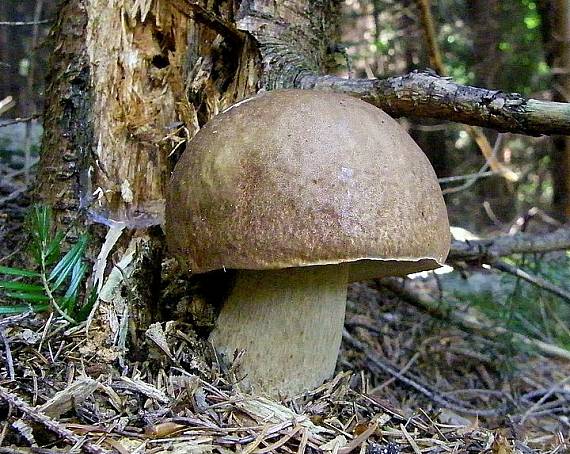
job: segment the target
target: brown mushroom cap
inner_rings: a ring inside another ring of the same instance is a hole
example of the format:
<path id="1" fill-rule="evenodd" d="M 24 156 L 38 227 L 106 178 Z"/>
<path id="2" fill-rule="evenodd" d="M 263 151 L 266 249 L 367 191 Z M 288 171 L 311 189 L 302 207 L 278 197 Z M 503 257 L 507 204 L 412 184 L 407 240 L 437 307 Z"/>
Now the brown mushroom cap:
<path id="1" fill-rule="evenodd" d="M 302 90 L 283 90 L 265 93 L 238 104 L 212 119 L 190 142 L 174 171 L 167 194 L 166 229 L 168 246 L 193 272 L 200 273 L 222 268 L 245 269 L 275 269 L 351 262 L 350 280 L 381 275 L 399 275 L 438 267 L 446 258 L 451 243 L 446 209 L 434 171 L 424 153 L 396 121 L 376 107 L 349 96 L 325 92 Z"/>

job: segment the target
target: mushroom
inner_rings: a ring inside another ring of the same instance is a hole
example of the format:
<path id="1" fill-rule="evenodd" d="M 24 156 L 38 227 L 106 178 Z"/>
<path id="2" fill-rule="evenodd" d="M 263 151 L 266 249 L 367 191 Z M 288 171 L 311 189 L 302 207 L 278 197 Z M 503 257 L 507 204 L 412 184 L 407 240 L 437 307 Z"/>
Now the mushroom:
<path id="1" fill-rule="evenodd" d="M 247 383 L 260 393 L 289 396 L 314 388 L 333 375 L 340 346 L 345 312 L 347 282 L 375 277 L 398 276 L 439 267 L 448 255 L 450 236 L 446 208 L 434 171 L 423 152 L 397 122 L 377 107 L 346 95 L 306 90 L 280 90 L 264 93 L 237 104 L 214 118 L 193 138 L 175 168 L 167 193 L 166 216 L 166 238 L 169 249 L 195 274 L 222 269 L 236 270 L 234 285 L 224 303 L 210 339 L 221 355 L 231 362 L 236 351 L 246 350 L 238 365 Z"/>

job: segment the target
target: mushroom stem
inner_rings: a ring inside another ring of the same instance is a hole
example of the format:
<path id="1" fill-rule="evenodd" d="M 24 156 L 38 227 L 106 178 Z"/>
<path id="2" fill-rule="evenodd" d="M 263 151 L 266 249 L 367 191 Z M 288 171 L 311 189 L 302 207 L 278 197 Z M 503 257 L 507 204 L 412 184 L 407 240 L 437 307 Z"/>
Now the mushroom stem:
<path id="1" fill-rule="evenodd" d="M 210 338 L 216 349 L 226 362 L 232 362 L 235 350 L 245 350 L 244 356 L 238 361 L 238 379 L 243 378 L 242 383 L 256 391 L 273 396 L 291 396 L 316 387 L 333 375 L 340 346 L 345 313 L 348 269 L 348 265 L 329 265 L 273 270 L 239 270 L 231 294 L 225 302 Z"/>

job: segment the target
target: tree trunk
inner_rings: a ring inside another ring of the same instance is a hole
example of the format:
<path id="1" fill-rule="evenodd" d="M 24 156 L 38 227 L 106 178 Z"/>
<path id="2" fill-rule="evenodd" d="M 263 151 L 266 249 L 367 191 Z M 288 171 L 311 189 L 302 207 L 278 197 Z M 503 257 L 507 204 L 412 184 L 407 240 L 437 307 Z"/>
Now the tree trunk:
<path id="1" fill-rule="evenodd" d="M 501 54 L 498 47 L 502 33 L 500 18 L 501 6 L 498 0 L 474 0 L 468 3 L 469 20 L 473 36 L 473 54 L 475 81 L 475 85 L 492 88 L 496 88 L 497 80 L 501 66 Z M 487 178 L 480 188 L 479 196 L 482 200 L 489 202 L 490 206 L 500 220 L 508 222 L 516 215 L 516 207 L 512 185 L 504 178 L 500 176 Z M 485 134 L 492 146 L 496 139 L 497 135 L 496 131 L 485 130 Z M 483 210 L 481 209 L 481 219 L 488 219 Z"/>
<path id="2" fill-rule="evenodd" d="M 570 0 L 543 0 L 538 2 L 539 9 L 542 21 L 542 30 L 546 60 L 554 72 L 553 97 L 555 101 L 568 102 L 570 95 Z M 554 138 L 551 156 L 551 169 L 553 180 L 553 207 L 557 216 L 563 221 L 570 219 L 570 139 L 566 136 L 559 136 Z"/>
<path id="3" fill-rule="evenodd" d="M 93 233 L 90 259 L 94 265 L 92 284 L 101 291 L 95 322 L 105 334 L 101 337 L 108 348 L 95 347 L 94 352 L 107 359 L 121 355 L 125 347 L 121 334 L 128 327 L 131 345 L 136 344 L 137 335 L 154 320 L 162 256 L 162 232 L 165 186 L 183 141 L 192 137 L 203 124 L 223 109 L 263 88 L 292 86 L 298 65 L 317 74 L 326 70 L 330 45 L 336 34 L 338 4 L 334 0 L 318 2 L 303 0 L 267 3 L 261 0 L 249 2 L 223 1 L 192 3 L 181 0 L 127 0 L 118 4 L 104 0 L 64 0 L 53 30 L 54 52 L 49 71 L 41 159 L 36 192 L 37 199 L 53 206 L 58 224 Z M 296 55 L 290 62 L 282 56 Z"/>

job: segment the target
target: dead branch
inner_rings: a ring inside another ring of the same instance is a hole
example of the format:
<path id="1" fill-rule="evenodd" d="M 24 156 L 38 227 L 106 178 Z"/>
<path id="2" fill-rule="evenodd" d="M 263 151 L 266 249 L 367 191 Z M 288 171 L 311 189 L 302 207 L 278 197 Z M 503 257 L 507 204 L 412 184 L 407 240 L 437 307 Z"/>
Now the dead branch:
<path id="1" fill-rule="evenodd" d="M 533 348 L 539 352 L 547 356 L 560 358 L 566 360 L 570 360 L 570 351 L 552 344 L 525 336 L 521 334 L 507 331 L 504 327 L 494 325 L 478 312 L 475 316 L 473 309 L 464 310 L 453 307 L 444 301 L 438 300 L 424 293 L 420 294 L 404 287 L 397 279 L 387 278 L 378 281 L 379 285 L 386 288 L 400 297 L 407 302 L 429 313 L 433 316 L 441 319 L 448 320 L 466 331 L 476 333 L 487 338 L 495 338 L 509 334 L 517 341 Z"/>
<path id="2" fill-rule="evenodd" d="M 570 135 L 570 105 L 566 103 L 551 102 L 526 98 L 519 94 L 457 84 L 449 78 L 441 77 L 430 71 L 415 71 L 406 75 L 384 79 L 346 79 L 334 76 L 319 76 L 309 73 L 299 74 L 294 83 L 297 88 L 330 90 L 355 96 L 381 108 L 391 115 L 397 117 L 404 116 L 439 119 L 492 128 L 504 132 L 518 133 L 537 136 L 559 134 Z"/>
<path id="3" fill-rule="evenodd" d="M 0 128 L 5 127 L 7 127 L 14 124 L 21 123 L 25 123 L 36 119 L 41 117 L 43 115 L 41 114 L 34 114 L 27 117 L 21 118 L 17 118 L 10 120 L 5 121 L 0 123 Z"/>
<path id="4" fill-rule="evenodd" d="M 45 20 L 23 21 L 0 21 L 0 26 L 31 26 L 49 24 L 53 22 L 53 19 L 45 19 Z"/>
<path id="5" fill-rule="evenodd" d="M 4 330 L 0 327 L 0 340 L 4 347 L 6 367 L 8 372 L 8 376 L 10 380 L 15 380 L 15 371 L 14 367 L 13 358 L 8 338 L 5 335 Z"/>
<path id="6" fill-rule="evenodd" d="M 0 385 L 0 398 L 27 415 L 31 419 L 35 422 L 42 425 L 64 439 L 67 442 L 74 445 L 80 445 L 84 451 L 94 454 L 106 454 L 108 451 L 99 446 L 94 444 L 87 440 L 80 437 L 53 419 L 47 416 L 24 401 L 20 397 Z"/>
<path id="7" fill-rule="evenodd" d="M 484 126 L 500 131 L 535 135 L 570 134 L 570 104 L 528 99 L 519 94 L 457 84 L 447 77 L 440 77 L 432 71 L 417 71 L 401 76 L 384 79 L 349 79 L 336 76 L 319 74 L 319 67 L 299 42 L 292 39 L 282 19 L 268 14 L 262 17 L 250 15 L 238 21 L 237 27 L 240 31 L 247 32 L 257 40 L 264 68 L 262 85 L 267 89 L 292 88 L 329 90 L 357 97 L 378 107 L 395 117 L 405 116 L 446 120 L 477 126 Z"/>
<path id="8" fill-rule="evenodd" d="M 417 0 L 417 4 L 420 14 L 420 18 L 426 41 L 430 64 L 436 71 L 439 75 L 446 75 L 446 73 L 441 52 L 437 42 L 434 21 L 431 12 L 430 0 Z"/>
<path id="9" fill-rule="evenodd" d="M 526 281 L 537 287 L 549 292 L 559 297 L 569 303 L 570 303 L 570 292 L 565 290 L 538 276 L 533 275 L 515 266 L 509 264 L 505 262 L 495 260 L 497 261 L 491 261 L 490 266 L 496 269 L 510 274 Z"/>
<path id="10" fill-rule="evenodd" d="M 505 236 L 487 240 L 467 241 L 453 241 L 447 261 L 451 263 L 458 261 L 471 261 L 475 260 L 484 261 L 489 261 L 501 257 L 519 253 L 542 253 L 570 249 L 570 227 L 563 227 L 550 233 L 542 234 L 520 234 L 509 236 Z"/>

